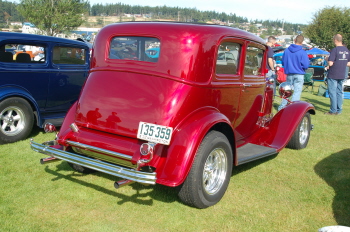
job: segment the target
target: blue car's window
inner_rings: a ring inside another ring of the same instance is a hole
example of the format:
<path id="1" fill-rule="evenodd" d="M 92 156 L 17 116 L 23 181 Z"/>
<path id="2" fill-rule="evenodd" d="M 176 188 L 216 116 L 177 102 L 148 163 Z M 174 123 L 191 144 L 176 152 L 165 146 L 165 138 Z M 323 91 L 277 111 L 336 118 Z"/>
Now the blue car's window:
<path id="1" fill-rule="evenodd" d="M 327 66 L 327 61 L 322 57 L 317 57 L 310 60 L 310 65 L 313 66 Z"/>
<path id="2" fill-rule="evenodd" d="M 85 50 L 80 48 L 72 47 L 59 46 L 55 46 L 53 50 L 53 63 L 56 64 L 77 64 L 84 65 L 85 63 Z"/>
<path id="3" fill-rule="evenodd" d="M 152 62 L 157 62 L 160 54 L 160 42 L 157 38 L 147 37 L 114 37 L 110 43 L 110 47 L 109 58 L 111 59 L 128 60 L 132 60 Z"/>
<path id="4" fill-rule="evenodd" d="M 0 54 L 0 62 L 6 62 L 27 63 L 41 63 L 45 62 L 46 47 L 42 45 L 38 44 L 6 44 L 2 46 L 1 45 Z"/>
<path id="5" fill-rule="evenodd" d="M 217 56 L 216 67 L 216 73 L 219 74 L 237 74 L 237 67 L 239 62 L 241 46 L 240 44 L 231 42 L 223 42 L 219 47 Z"/>

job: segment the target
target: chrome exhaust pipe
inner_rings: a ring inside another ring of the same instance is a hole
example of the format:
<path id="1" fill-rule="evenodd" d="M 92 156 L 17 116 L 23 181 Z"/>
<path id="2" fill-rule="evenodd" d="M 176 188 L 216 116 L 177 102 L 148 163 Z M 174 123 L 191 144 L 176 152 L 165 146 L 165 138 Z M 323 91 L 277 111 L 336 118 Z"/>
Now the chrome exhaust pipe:
<path id="1" fill-rule="evenodd" d="M 117 181 L 114 183 L 114 187 L 117 189 L 123 186 L 128 185 L 134 183 L 134 181 L 130 180 L 119 180 L 121 181 Z"/>
<path id="2" fill-rule="evenodd" d="M 43 164 L 45 164 L 53 162 L 59 161 L 61 160 L 55 157 L 46 157 L 48 158 L 44 158 L 40 159 L 40 163 Z"/>

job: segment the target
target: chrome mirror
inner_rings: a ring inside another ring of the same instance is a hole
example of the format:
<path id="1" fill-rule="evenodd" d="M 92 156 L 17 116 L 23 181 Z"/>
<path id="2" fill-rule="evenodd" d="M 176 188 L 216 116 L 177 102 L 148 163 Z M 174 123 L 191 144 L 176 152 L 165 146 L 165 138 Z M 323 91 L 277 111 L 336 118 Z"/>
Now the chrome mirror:
<path id="1" fill-rule="evenodd" d="M 292 96 L 294 92 L 294 88 L 292 84 L 288 82 L 283 82 L 285 83 L 280 84 L 279 89 L 279 93 L 282 98 L 288 98 Z"/>

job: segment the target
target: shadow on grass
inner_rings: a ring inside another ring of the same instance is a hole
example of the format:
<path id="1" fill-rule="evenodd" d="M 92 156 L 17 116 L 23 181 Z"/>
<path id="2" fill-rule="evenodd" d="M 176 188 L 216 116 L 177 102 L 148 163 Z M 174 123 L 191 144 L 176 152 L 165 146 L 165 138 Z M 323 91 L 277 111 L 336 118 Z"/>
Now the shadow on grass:
<path id="1" fill-rule="evenodd" d="M 305 97 L 302 97 L 308 102 L 309 102 L 314 105 L 316 109 L 324 113 L 329 111 L 330 104 L 325 103 L 316 99 L 309 98 Z M 323 98 L 325 97 L 322 96 L 318 96 Z"/>
<path id="2" fill-rule="evenodd" d="M 91 174 L 83 174 L 75 171 L 69 166 L 67 162 L 62 162 L 56 166 L 57 170 L 53 170 L 46 166 L 45 171 L 50 174 L 56 176 L 52 181 L 56 181 L 62 179 L 68 180 L 73 182 L 87 187 L 108 195 L 116 197 L 120 199 L 117 204 L 121 205 L 127 202 L 132 202 L 136 204 L 147 205 L 153 205 L 153 199 L 155 199 L 167 203 L 178 201 L 177 197 L 177 193 L 174 188 L 169 187 L 160 185 L 143 185 L 138 183 L 134 183 L 130 184 L 135 193 L 131 195 L 121 194 L 123 193 L 118 192 L 118 189 L 112 190 L 82 180 L 78 178 L 85 175 L 93 175 L 111 180 L 111 186 L 113 186 L 114 182 L 122 179 L 103 173 L 99 172 L 95 172 Z M 72 171 L 72 174 L 63 174 L 59 171 Z M 152 199 L 142 199 L 146 197 L 150 197 Z M 141 190 L 151 190 L 147 192 Z"/>
<path id="3" fill-rule="evenodd" d="M 153 205 L 153 200 L 157 200 L 165 203 L 180 202 L 177 195 L 178 195 L 179 187 L 169 187 L 161 185 L 144 185 L 137 183 L 129 184 L 135 192 L 133 195 L 129 195 L 123 194 L 118 192 L 118 189 L 112 190 L 82 180 L 78 178 L 85 175 L 94 175 L 103 178 L 109 179 L 111 182 L 111 186 L 113 186 L 114 182 L 120 180 L 120 178 L 114 176 L 99 172 L 95 172 L 91 174 L 83 174 L 75 171 L 69 166 L 67 162 L 61 162 L 56 165 L 57 170 L 53 170 L 46 166 L 45 171 L 51 175 L 55 176 L 51 181 L 56 181 L 62 179 L 68 180 L 73 182 L 87 187 L 108 195 L 116 197 L 120 199 L 117 204 L 121 205 L 127 202 L 132 202 L 136 204 L 149 205 L 149 206 Z M 239 166 L 233 168 L 232 176 L 233 176 L 246 171 L 272 159 L 273 159 L 278 155 L 274 155 L 255 161 Z M 72 171 L 72 174 L 65 174 L 59 173 L 62 171 Z M 150 196 L 151 199 L 142 199 Z M 149 190 L 148 192 L 144 192 L 144 190 Z"/>
<path id="4" fill-rule="evenodd" d="M 334 217 L 338 224 L 339 225 L 350 226 L 350 149 L 346 149 L 336 153 L 332 154 L 315 165 L 314 169 L 317 174 L 330 186 L 335 190 L 335 196 L 332 205 Z"/>
<path id="5" fill-rule="evenodd" d="M 241 173 L 249 170 L 268 161 L 273 159 L 279 155 L 277 154 L 260 159 L 244 164 L 238 166 L 234 166 L 233 169 L 231 177 L 232 176 L 237 175 Z"/>
<path id="6" fill-rule="evenodd" d="M 27 137 L 31 138 L 36 137 L 39 133 L 45 131 L 43 129 L 36 126 L 34 126 L 29 136 Z"/>

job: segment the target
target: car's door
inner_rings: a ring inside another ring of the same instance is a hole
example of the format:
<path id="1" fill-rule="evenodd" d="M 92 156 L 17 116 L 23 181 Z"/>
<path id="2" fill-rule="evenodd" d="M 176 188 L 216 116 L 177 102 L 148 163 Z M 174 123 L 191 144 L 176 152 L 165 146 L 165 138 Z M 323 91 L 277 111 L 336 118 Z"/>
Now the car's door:
<path id="1" fill-rule="evenodd" d="M 216 88 L 215 95 L 218 109 L 222 113 L 228 118 L 233 125 L 236 119 L 240 117 L 238 113 L 239 102 L 241 89 L 241 79 L 240 68 L 242 47 L 244 42 L 243 40 L 234 38 L 225 38 L 220 44 L 218 50 L 216 59 L 215 70 L 215 78 L 213 78 L 212 85 Z M 226 53 L 230 53 L 230 60 L 225 59 Z"/>
<path id="2" fill-rule="evenodd" d="M 46 107 L 46 113 L 54 112 L 64 114 L 77 99 L 79 95 L 82 86 L 87 78 L 89 67 L 89 53 L 87 47 L 70 44 L 53 44 L 51 47 L 51 60 L 53 68 L 51 72 Z"/>
<path id="3" fill-rule="evenodd" d="M 258 127 L 257 122 L 262 108 L 266 84 L 265 74 L 263 71 L 265 66 L 263 65 L 266 58 L 264 54 L 266 50 L 263 45 L 251 42 L 246 42 L 244 48 L 244 67 L 242 68 L 243 74 L 241 77 L 241 93 L 238 111 L 237 115 L 239 115 L 235 123 L 236 131 L 238 136 L 237 140 L 243 139 L 253 134 Z"/>

